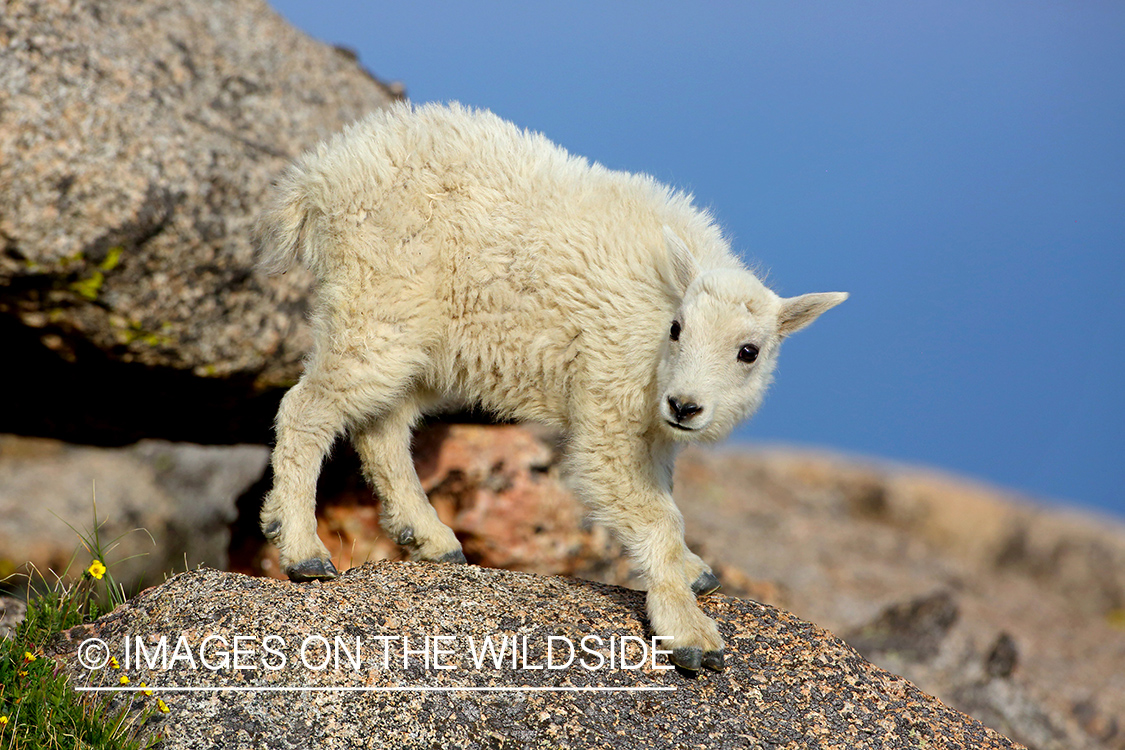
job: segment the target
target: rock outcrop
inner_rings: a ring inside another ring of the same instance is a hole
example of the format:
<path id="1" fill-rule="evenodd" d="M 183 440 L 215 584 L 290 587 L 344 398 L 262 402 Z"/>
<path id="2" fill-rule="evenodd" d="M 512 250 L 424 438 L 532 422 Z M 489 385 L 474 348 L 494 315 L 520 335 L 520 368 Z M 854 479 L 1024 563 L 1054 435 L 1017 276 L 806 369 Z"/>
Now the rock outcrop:
<path id="1" fill-rule="evenodd" d="M 157 437 L 207 443 L 266 442 L 276 399 L 260 395 L 295 380 L 310 340 L 303 318 L 311 278 L 300 271 L 269 280 L 254 271 L 250 229 L 270 179 L 300 152 L 354 120 L 402 95 L 372 78 L 350 53 L 318 43 L 288 25 L 262 0 L 220 0 L 204 3 L 159 0 L 106 4 L 96 0 L 31 0 L 6 4 L 0 18 L 0 262 L 0 334 L 9 366 L 5 388 L 21 394 L 0 409 L 0 430 L 103 445 Z"/>
<path id="2" fill-rule="evenodd" d="M 119 686 L 123 673 L 134 686 L 199 690 L 134 696 L 142 702 L 162 697 L 170 712 L 158 715 L 150 729 L 162 734 L 165 748 L 537 747 L 552 748 L 782 747 L 803 748 L 1010 748 L 1018 745 L 869 663 L 833 635 L 771 607 L 721 596 L 706 599 L 703 609 L 718 622 L 728 645 L 727 670 L 693 679 L 669 668 L 649 647 L 642 593 L 607 585 L 464 566 L 387 562 L 351 570 L 329 584 L 298 585 L 207 570 L 182 573 L 87 626 L 72 629 L 56 642 L 56 655 L 79 686 Z M 474 662 L 486 637 L 518 647 L 499 661 Z M 114 654 L 120 668 L 83 669 L 79 655 L 94 667 L 107 653 Z M 100 638 L 109 651 L 81 644 Z M 163 668 L 178 646 L 180 657 Z"/>

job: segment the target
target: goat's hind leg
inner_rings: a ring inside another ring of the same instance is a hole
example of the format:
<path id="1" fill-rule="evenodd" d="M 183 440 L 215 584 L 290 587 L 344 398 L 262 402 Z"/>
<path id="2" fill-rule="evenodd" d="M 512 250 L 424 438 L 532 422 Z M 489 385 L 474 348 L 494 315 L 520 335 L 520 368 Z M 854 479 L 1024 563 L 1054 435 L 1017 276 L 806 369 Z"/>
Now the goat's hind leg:
<path id="1" fill-rule="evenodd" d="M 261 515 L 261 526 L 266 536 L 277 544 L 282 568 L 292 580 L 326 579 L 338 575 L 328 550 L 316 533 L 316 485 L 322 461 L 337 436 L 346 429 L 355 429 L 371 416 L 386 413 L 389 405 L 400 399 L 403 386 L 412 376 L 414 364 L 401 346 L 386 341 L 375 360 L 395 364 L 384 368 L 375 367 L 370 360 L 339 359 L 327 370 L 319 368 L 309 371 L 284 397 L 277 417 L 275 446 L 272 458 L 275 485 L 264 502 Z"/>
<path id="2" fill-rule="evenodd" d="M 276 418 L 276 443 L 271 458 L 274 476 L 273 488 L 264 500 L 260 519 L 263 533 L 278 546 L 281 567 L 291 580 L 331 579 L 337 575 L 330 553 L 318 536 L 315 512 L 317 480 L 323 460 L 337 436 L 344 428 L 347 417 L 347 400 L 339 393 L 324 384 L 319 378 L 306 376 L 288 391 L 282 401 Z"/>
<path id="3" fill-rule="evenodd" d="M 466 562 L 461 546 L 452 530 L 438 518 L 417 477 L 410 451 L 412 428 L 419 415 L 418 405 L 410 400 L 379 417 L 371 419 L 353 431 L 352 439 L 362 462 L 365 476 L 382 501 L 382 526 L 397 543 L 409 548 L 414 559 L 438 562 Z"/>

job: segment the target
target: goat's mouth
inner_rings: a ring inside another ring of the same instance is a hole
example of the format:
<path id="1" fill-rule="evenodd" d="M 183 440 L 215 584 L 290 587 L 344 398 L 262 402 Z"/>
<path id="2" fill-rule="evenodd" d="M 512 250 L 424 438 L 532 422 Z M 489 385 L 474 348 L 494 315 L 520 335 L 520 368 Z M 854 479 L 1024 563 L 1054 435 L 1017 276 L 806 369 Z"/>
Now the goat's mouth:
<path id="1" fill-rule="evenodd" d="M 681 424 L 677 422 L 670 420 L 665 420 L 667 424 L 676 429 L 681 431 L 692 432 L 696 431 L 694 428 L 688 427 Z"/>

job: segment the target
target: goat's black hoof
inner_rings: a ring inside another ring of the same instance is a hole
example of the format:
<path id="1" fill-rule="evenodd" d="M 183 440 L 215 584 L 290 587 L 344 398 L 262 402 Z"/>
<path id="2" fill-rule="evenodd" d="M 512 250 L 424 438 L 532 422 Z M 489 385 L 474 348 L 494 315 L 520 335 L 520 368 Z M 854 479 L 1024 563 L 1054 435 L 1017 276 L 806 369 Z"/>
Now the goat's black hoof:
<path id="1" fill-rule="evenodd" d="M 291 581 L 298 582 L 304 582 L 316 580 L 328 580 L 337 577 L 338 571 L 330 560 L 323 560 L 314 558 L 300 562 L 286 569 L 286 573 Z"/>
<path id="2" fill-rule="evenodd" d="M 705 652 L 702 657 L 702 666 L 713 671 L 723 671 L 725 667 L 725 663 L 724 650 L 717 650 Z"/>
<path id="3" fill-rule="evenodd" d="M 462 550 L 458 549 L 442 556 L 435 561 L 439 563 L 466 564 L 468 562 Z"/>
<path id="4" fill-rule="evenodd" d="M 271 523 L 263 528 L 263 532 L 267 539 L 272 540 L 276 539 L 279 535 L 281 530 L 281 522 L 278 520 Z"/>
<path id="5" fill-rule="evenodd" d="M 717 577 L 709 571 L 704 571 L 693 583 L 691 587 L 693 592 L 698 596 L 705 596 L 718 590 L 722 586 Z"/>
<path id="6" fill-rule="evenodd" d="M 694 672 L 698 672 L 702 666 L 703 652 L 701 648 L 697 647 L 687 647 L 672 650 L 671 661 L 675 666 Z"/>

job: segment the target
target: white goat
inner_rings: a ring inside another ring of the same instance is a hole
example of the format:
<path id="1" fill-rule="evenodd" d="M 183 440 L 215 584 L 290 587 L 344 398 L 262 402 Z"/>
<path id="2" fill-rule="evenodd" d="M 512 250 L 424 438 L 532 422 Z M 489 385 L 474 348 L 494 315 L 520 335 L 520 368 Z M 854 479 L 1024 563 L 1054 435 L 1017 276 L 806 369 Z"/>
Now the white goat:
<path id="1" fill-rule="evenodd" d="M 300 382 L 286 394 L 277 415 L 273 489 L 262 506 L 261 527 L 279 547 L 281 564 L 292 580 L 331 578 L 337 573 L 316 531 L 315 492 L 321 461 L 337 436 L 346 430 L 362 459 L 365 475 L 382 500 L 384 528 L 420 560 L 464 562 L 455 534 L 439 521 L 415 474 L 410 453 L 411 431 L 421 414 L 454 404 L 476 404 L 502 418 L 540 421 L 566 432 L 570 481 L 597 517 L 617 533 L 648 581 L 647 610 L 655 634 L 673 637 L 673 663 L 691 670 L 723 668 L 723 642 L 716 626 L 699 608 L 694 599 L 719 587 L 707 565 L 684 545 L 682 518 L 671 497 L 674 454 L 684 441 L 719 441 L 757 408 L 768 385 L 782 339 L 846 298 L 841 292 L 780 299 L 739 262 L 708 214 L 649 177 L 608 171 L 488 113 L 459 107 L 399 105 L 371 115 L 302 156 L 282 175 L 259 225 L 263 267 L 279 273 L 299 258 L 319 279 L 311 316 L 315 341 Z"/>

